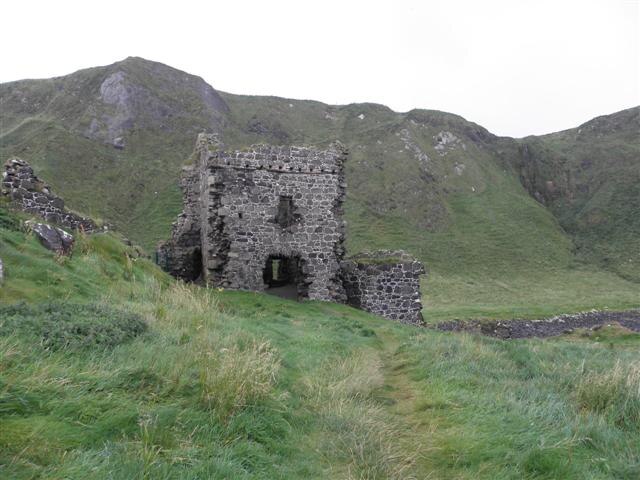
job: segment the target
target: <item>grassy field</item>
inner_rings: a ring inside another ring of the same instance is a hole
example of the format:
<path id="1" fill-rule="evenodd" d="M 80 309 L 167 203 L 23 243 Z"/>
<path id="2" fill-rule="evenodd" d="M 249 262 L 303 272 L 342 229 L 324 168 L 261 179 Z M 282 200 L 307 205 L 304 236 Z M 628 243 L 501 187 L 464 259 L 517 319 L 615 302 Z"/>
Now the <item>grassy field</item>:
<path id="1" fill-rule="evenodd" d="M 436 332 L 400 325 L 344 306 L 318 302 L 296 303 L 260 294 L 211 290 L 173 281 L 111 234 L 80 238 L 71 258 L 60 258 L 45 250 L 5 212 L 0 217 L 0 257 L 5 261 L 6 279 L 0 290 L 0 478 L 187 479 L 191 478 L 288 479 L 302 478 L 385 479 L 522 479 L 633 479 L 640 474 L 640 336 L 615 328 L 549 340 L 503 341 L 483 337 Z"/>
<path id="2" fill-rule="evenodd" d="M 629 282 L 612 273 L 587 267 L 578 267 L 571 270 L 544 271 L 540 273 L 507 275 L 498 277 L 490 275 L 446 275 L 432 274 L 423 281 L 423 300 L 425 320 L 432 322 L 455 319 L 489 319 L 506 320 L 518 318 L 541 319 L 564 313 L 576 313 L 594 309 L 623 310 L 637 308 L 640 304 L 640 287 L 637 283 Z"/>

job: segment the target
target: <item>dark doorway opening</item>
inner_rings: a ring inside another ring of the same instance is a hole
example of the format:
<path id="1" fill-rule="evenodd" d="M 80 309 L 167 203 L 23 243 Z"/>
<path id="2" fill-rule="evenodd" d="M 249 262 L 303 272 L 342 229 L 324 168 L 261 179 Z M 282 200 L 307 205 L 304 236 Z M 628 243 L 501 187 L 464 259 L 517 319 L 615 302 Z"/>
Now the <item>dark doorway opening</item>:
<path id="1" fill-rule="evenodd" d="M 193 250 L 192 264 L 191 277 L 191 281 L 197 281 L 201 278 L 202 270 L 202 256 L 200 247 Z"/>
<path id="2" fill-rule="evenodd" d="M 307 297 L 307 284 L 305 281 L 302 262 L 300 258 L 296 256 L 290 257 L 282 255 L 273 255 L 268 257 L 264 268 L 263 277 L 267 293 L 285 298 L 297 300 Z"/>

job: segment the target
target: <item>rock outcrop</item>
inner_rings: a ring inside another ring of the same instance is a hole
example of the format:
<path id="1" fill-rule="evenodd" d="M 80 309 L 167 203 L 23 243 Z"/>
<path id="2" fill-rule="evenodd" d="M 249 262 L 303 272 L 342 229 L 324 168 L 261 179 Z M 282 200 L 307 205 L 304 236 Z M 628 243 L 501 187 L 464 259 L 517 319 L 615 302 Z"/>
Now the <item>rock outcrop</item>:
<path id="1" fill-rule="evenodd" d="M 62 199 L 52 193 L 50 187 L 35 175 L 31 166 L 24 160 L 17 158 L 6 161 L 2 181 L 2 194 L 8 196 L 16 207 L 26 212 L 40 216 L 46 221 L 71 230 L 78 230 L 88 233 L 95 231 L 97 227 L 91 219 L 85 218 L 66 210 Z"/>
<path id="2" fill-rule="evenodd" d="M 30 221 L 24 222 L 44 247 L 58 254 L 65 255 L 71 252 L 74 242 L 74 237 L 70 234 L 60 228 L 41 223 Z"/>

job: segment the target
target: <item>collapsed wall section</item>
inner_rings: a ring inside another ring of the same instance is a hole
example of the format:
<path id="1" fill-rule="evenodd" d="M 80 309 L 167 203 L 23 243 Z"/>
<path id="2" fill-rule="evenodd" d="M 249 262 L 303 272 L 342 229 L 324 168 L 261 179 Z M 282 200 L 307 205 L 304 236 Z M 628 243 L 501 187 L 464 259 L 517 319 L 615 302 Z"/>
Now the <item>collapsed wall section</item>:
<path id="1" fill-rule="evenodd" d="M 197 166 L 189 166 L 183 168 L 180 187 L 183 193 L 183 210 L 172 225 L 172 233 L 169 240 L 159 244 L 156 253 L 156 263 L 173 276 L 188 281 L 195 281 L 200 277 L 202 268 L 201 239 L 200 174 Z"/>
<path id="2" fill-rule="evenodd" d="M 97 227 L 91 219 L 80 216 L 67 210 L 62 199 L 51 192 L 51 188 L 46 183 L 36 176 L 31 166 L 24 160 L 17 158 L 12 158 L 5 163 L 3 172 L 1 193 L 10 198 L 16 207 L 28 213 L 42 217 L 45 221 L 73 230 L 78 230 L 88 233 L 95 231 Z"/>
<path id="3" fill-rule="evenodd" d="M 426 272 L 423 265 L 414 258 L 402 251 L 379 251 L 370 253 L 364 253 L 348 259 L 342 263 L 344 286 L 348 304 L 366 311 L 408 324 L 423 324 L 420 288 L 420 276 Z"/>

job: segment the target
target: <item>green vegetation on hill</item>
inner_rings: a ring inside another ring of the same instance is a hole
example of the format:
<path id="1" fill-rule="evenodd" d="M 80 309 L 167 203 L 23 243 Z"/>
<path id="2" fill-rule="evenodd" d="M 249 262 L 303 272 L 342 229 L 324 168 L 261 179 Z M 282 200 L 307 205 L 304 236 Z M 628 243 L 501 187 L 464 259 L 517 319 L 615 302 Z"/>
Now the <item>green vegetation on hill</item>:
<path id="1" fill-rule="evenodd" d="M 71 257 L 59 257 L 41 247 L 10 213 L 0 208 L 0 256 L 5 262 L 6 277 L 0 293 L 0 478 L 137 479 L 276 479 L 547 478 L 580 479 L 637 478 L 640 474 L 640 372 L 639 335 L 615 329 L 551 340 L 505 341 L 461 334 L 442 333 L 398 324 L 340 305 L 317 302 L 296 303 L 261 294 L 217 291 L 173 281 L 113 235 L 101 234 L 79 239 Z"/>
<path id="2" fill-rule="evenodd" d="M 574 240 L 578 257 L 636 282 L 640 281 L 640 157 L 640 106 L 613 114 L 599 117 L 576 128 L 543 136 L 523 139 L 524 154 L 520 165 L 523 182 L 532 193 L 543 200 Z"/>
<path id="3" fill-rule="evenodd" d="M 640 272 L 639 175 L 638 108 L 590 121 L 578 129 L 520 140 L 498 138 L 476 124 L 449 113 L 420 109 L 401 114 L 377 104 L 327 105 L 319 102 L 217 93 L 201 79 L 157 63 L 133 57 L 112 65 L 85 70 L 57 79 L 12 82 L 0 85 L 0 106 L 3 112 L 0 134 L 0 161 L 12 155 L 23 156 L 72 208 L 115 224 L 122 232 L 150 252 L 158 241 L 166 238 L 182 204 L 178 184 L 181 165 L 190 157 L 198 131 L 221 130 L 223 140 L 231 149 L 257 142 L 327 144 L 337 138 L 351 149 L 346 169 L 347 188 L 348 253 L 379 248 L 407 250 L 425 263 L 431 275 L 425 284 L 425 301 L 434 319 L 477 315 L 487 317 L 535 316 L 605 307 L 614 308 L 640 307 Z M 124 137 L 124 149 L 114 148 L 114 140 Z"/>

